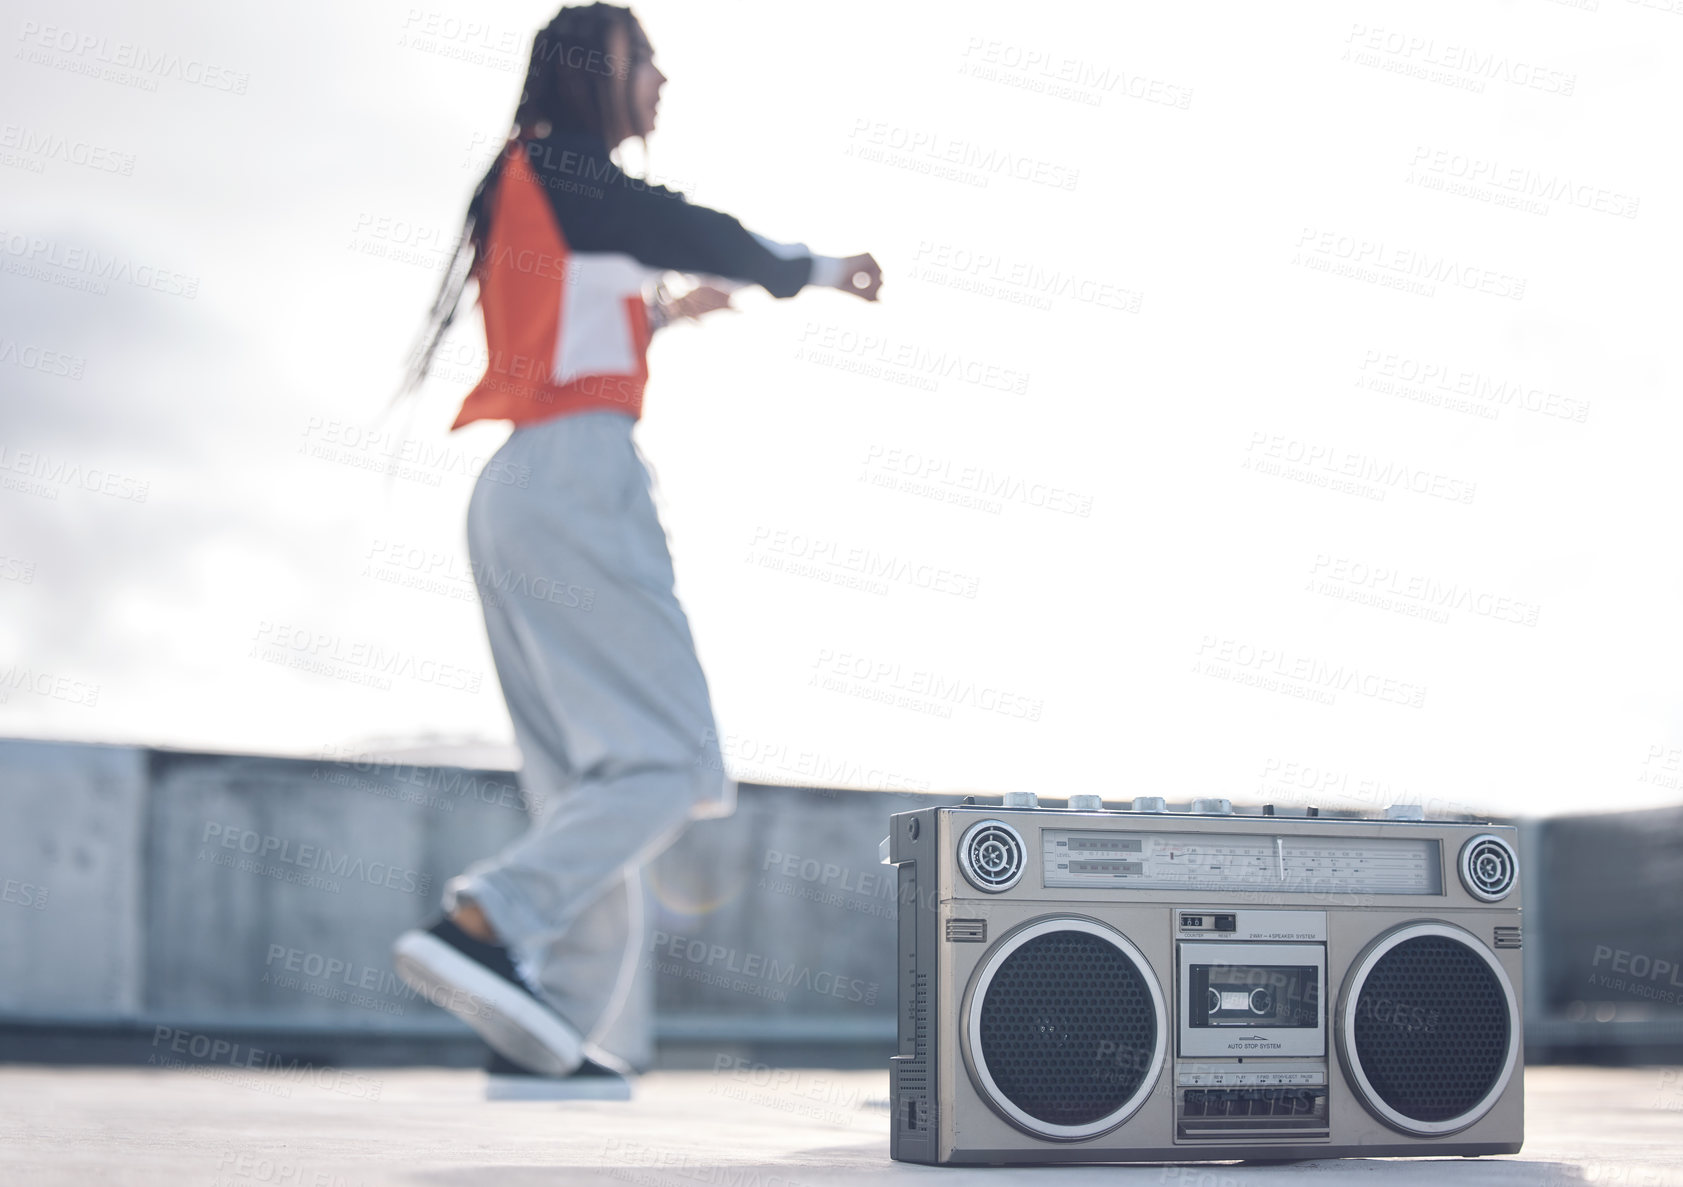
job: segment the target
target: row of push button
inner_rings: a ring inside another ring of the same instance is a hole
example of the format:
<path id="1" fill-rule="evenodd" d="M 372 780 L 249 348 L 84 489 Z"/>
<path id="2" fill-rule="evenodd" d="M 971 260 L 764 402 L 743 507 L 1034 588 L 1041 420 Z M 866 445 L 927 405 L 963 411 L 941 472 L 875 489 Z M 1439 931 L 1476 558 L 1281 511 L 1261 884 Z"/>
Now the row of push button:
<path id="1" fill-rule="evenodd" d="M 1186 1117 L 1276 1117 L 1317 1115 L 1317 1103 L 1324 1101 L 1325 1094 L 1323 1089 L 1230 1089 L 1226 1090 L 1189 1090 L 1185 1092 L 1182 1113 Z"/>

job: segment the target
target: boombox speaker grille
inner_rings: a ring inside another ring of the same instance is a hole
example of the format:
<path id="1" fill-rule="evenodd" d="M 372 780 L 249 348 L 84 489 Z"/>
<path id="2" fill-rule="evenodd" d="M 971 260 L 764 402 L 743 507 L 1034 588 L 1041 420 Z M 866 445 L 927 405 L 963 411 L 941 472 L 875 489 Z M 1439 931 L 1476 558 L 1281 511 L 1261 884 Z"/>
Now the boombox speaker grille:
<path id="1" fill-rule="evenodd" d="M 1468 934 L 1441 924 L 1414 924 L 1385 936 L 1359 961 L 1351 976 L 1342 1021 L 1347 1057 L 1369 1109 L 1398 1128 L 1426 1136 L 1464 1128 L 1486 1113 L 1507 1085 L 1517 1055 L 1518 1039 L 1514 993 L 1497 960 Z"/>
<path id="2" fill-rule="evenodd" d="M 1041 921 L 1010 935 L 997 947 L 979 971 L 970 1006 L 971 1057 L 982 1090 L 994 1107 L 1025 1129 L 1046 1137 L 1079 1138 L 1101 1133 L 1125 1120 L 1141 1103 L 1155 1081 L 1163 1060 L 1166 1030 L 1161 992 L 1142 955 L 1121 934 L 1089 920 L 1062 918 Z"/>

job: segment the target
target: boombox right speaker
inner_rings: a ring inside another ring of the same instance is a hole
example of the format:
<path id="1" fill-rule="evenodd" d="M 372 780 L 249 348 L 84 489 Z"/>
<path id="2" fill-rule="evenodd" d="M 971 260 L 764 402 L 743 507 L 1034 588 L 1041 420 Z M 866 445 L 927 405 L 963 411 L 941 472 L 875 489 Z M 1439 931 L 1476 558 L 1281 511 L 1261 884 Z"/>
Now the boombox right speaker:
<path id="1" fill-rule="evenodd" d="M 1486 824 L 1234 815 L 1222 800 L 1201 814 L 1167 812 L 1159 801 L 1145 811 L 966 806 L 896 814 L 884 858 L 899 869 L 900 1053 L 892 1060 L 893 1157 L 927 1163 L 1121 1162 L 1516 1153 L 1522 1141 L 1521 932 L 1513 829 Z"/>

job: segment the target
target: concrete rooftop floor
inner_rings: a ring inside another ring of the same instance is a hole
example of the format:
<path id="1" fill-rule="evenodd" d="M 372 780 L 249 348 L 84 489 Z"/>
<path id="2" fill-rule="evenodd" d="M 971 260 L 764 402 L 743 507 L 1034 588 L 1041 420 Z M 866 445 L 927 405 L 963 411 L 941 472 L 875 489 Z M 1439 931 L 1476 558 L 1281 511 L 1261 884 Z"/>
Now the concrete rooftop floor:
<path id="1" fill-rule="evenodd" d="M 632 1102 L 488 1102 L 483 1073 L 451 1070 L 331 1069 L 309 1083 L 275 1072 L 0 1066 L 0 1184 L 156 1184 L 228 1187 L 364 1187 L 368 1185 L 713 1184 L 741 1187 L 810 1187 L 917 1182 L 929 1184 L 1175 1184 L 1179 1187 L 1237 1187 L 1307 1178 L 1316 1184 L 1567 1185 L 1683 1187 L 1683 1074 L 1676 1069 L 1543 1067 L 1527 1071 L 1527 1142 L 1523 1154 L 1507 1158 L 1330 1160 L 1282 1166 L 1011 1168 L 931 1168 L 894 1163 L 888 1158 L 887 1073 L 864 1071 L 662 1071 L 639 1080 Z"/>

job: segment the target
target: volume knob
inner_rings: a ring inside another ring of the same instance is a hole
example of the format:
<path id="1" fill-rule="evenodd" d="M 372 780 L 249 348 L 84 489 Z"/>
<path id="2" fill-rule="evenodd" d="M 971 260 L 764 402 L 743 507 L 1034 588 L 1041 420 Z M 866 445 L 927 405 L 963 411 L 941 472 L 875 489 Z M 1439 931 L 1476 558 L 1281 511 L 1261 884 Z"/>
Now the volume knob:
<path id="1" fill-rule="evenodd" d="M 1003 807 L 1010 808 L 1038 808 L 1038 798 L 1036 793 L 1021 791 L 1004 792 L 1003 801 Z"/>
<path id="2" fill-rule="evenodd" d="M 1233 815 L 1233 809 L 1231 801 L 1225 798 L 1202 798 L 1194 800 L 1190 808 L 1191 814 L 1204 815 Z"/>
<path id="3" fill-rule="evenodd" d="M 1131 810 L 1138 812 L 1151 812 L 1160 813 L 1168 811 L 1166 798 L 1158 796 L 1135 796 L 1131 802 Z"/>
<path id="4" fill-rule="evenodd" d="M 1068 805 L 1069 810 L 1088 811 L 1103 811 L 1103 798 L 1096 794 L 1076 794 L 1069 796 Z"/>

